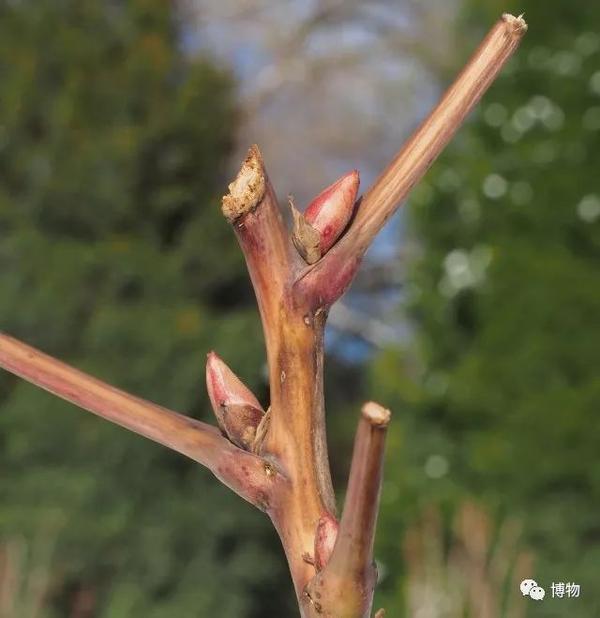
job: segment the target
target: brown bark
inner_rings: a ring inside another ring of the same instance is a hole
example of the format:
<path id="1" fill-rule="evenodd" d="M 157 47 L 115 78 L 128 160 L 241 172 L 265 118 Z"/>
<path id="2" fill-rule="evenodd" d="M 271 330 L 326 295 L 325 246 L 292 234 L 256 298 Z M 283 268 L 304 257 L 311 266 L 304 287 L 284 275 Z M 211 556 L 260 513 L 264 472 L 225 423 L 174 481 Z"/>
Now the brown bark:
<path id="1" fill-rule="evenodd" d="M 0 366 L 92 412 L 158 442 L 205 465 L 228 486 L 269 515 L 281 539 L 287 558 L 303 618 L 367 618 L 370 614 L 377 576 L 372 556 L 381 482 L 385 435 L 390 413 L 374 402 L 365 404 L 357 431 L 345 506 L 338 526 L 327 452 L 323 387 L 323 336 L 328 309 L 349 287 L 369 243 L 442 150 L 516 48 L 527 27 L 522 19 L 505 14 L 489 33 L 447 93 L 357 205 L 355 215 L 344 235 L 334 244 L 320 243 L 316 262 L 308 266 L 295 247 L 284 221 L 258 148 L 253 146 L 223 201 L 223 213 L 232 224 L 247 263 L 263 325 L 269 371 L 271 402 L 266 414 L 254 396 L 215 354 L 208 355 L 207 382 L 212 405 L 225 437 L 217 429 L 115 389 L 0 333 Z M 297 227 L 296 245 L 306 240 Z"/>
<path id="2" fill-rule="evenodd" d="M 346 498 L 335 545 L 327 564 L 309 583 L 305 590 L 303 602 L 312 612 L 325 618 L 351 618 L 370 615 L 374 590 L 377 580 L 377 573 L 373 558 L 373 549 L 382 477 L 385 436 L 391 413 L 377 404 L 370 402 L 363 406 L 362 414 L 357 430 Z"/>

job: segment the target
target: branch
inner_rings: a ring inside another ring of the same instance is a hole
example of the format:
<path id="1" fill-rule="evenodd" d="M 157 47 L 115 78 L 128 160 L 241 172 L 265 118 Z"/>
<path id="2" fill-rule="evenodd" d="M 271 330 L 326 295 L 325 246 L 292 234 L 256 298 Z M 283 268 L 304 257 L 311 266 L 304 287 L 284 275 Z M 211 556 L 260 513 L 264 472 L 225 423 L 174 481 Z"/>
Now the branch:
<path id="1" fill-rule="evenodd" d="M 246 500 L 263 510 L 268 509 L 274 483 L 282 479 L 273 467 L 261 458 L 239 449 L 221 435 L 216 428 L 126 393 L 61 362 L 15 339 L 0 333 L 0 366 L 20 377 L 58 396 L 91 412 L 180 453 L 206 466 L 216 477 Z"/>
<path id="2" fill-rule="evenodd" d="M 256 296 L 266 337 L 273 331 L 272 326 L 277 320 L 280 299 L 292 271 L 292 246 L 274 192 L 267 175 L 259 148 L 254 144 L 250 149 L 235 180 L 229 186 L 229 193 L 223 197 L 222 212 L 233 226 L 241 248 L 243 252 Z M 267 352 L 270 344 L 267 340 Z"/>
<path id="3" fill-rule="evenodd" d="M 314 606 L 320 605 L 321 613 L 342 618 L 356 618 L 370 615 L 373 593 L 377 578 L 373 557 L 373 548 L 379 504 L 386 432 L 390 419 L 390 411 L 375 403 L 369 401 L 363 407 L 356 435 L 347 493 L 336 542 L 327 566 L 307 585 L 306 596 Z"/>
<path id="4" fill-rule="evenodd" d="M 353 278 L 360 260 L 375 236 L 421 178 L 451 139 L 516 49 L 527 28 L 524 18 L 504 14 L 485 38 L 462 71 L 435 108 L 405 144 L 388 167 L 359 201 L 356 216 L 347 233 L 329 253 L 312 268 L 306 269 L 297 284 L 303 294 L 328 306 L 343 294 Z"/>
<path id="5" fill-rule="evenodd" d="M 287 230 L 257 147 L 253 146 L 223 201 L 223 212 L 234 228 L 247 263 L 263 323 L 269 368 L 271 410 L 265 413 L 255 397 L 220 359 L 210 354 L 206 373 L 209 393 L 218 422 L 239 448 L 221 435 L 217 429 L 120 391 L 0 333 L 0 366 L 73 403 L 181 453 L 208 467 L 218 478 L 251 503 L 268 512 L 284 547 L 304 618 L 367 618 L 370 614 L 377 575 L 373 559 L 373 546 L 379 502 L 386 429 L 390 418 L 389 411 L 374 403 L 365 403 L 357 430 L 345 506 L 338 528 L 327 450 L 323 388 L 323 338 L 327 311 L 350 284 L 371 241 L 442 150 L 516 48 L 527 27 L 522 18 L 506 15 L 495 25 L 446 94 L 354 209 L 358 175 L 352 173 L 326 190 L 304 214 L 304 225 L 297 214 L 296 242 L 312 265 L 307 266 L 295 249 Z M 338 209 L 346 202 L 331 198 L 338 189 L 349 198 L 344 211 L 355 216 L 344 236 L 335 243 L 347 220 Z"/>
<path id="6" fill-rule="evenodd" d="M 274 461 L 291 482 L 276 497 L 278 506 L 270 514 L 285 549 L 298 596 L 314 574 L 314 567 L 302 558 L 314 550 L 315 530 L 319 519 L 336 511 L 327 452 L 323 387 L 323 337 L 326 313 L 313 311 L 305 302 L 294 295 L 292 285 L 305 263 L 296 250 L 284 223 L 258 148 L 253 146 L 223 201 L 223 212 L 232 224 L 245 257 L 260 310 L 266 346 L 269 370 L 270 403 L 267 421 L 256 427 L 256 440 L 252 447 L 260 455 L 269 461 Z"/>
<path id="7" fill-rule="evenodd" d="M 373 402 L 368 402 L 363 407 L 356 435 L 345 503 L 336 545 L 329 563 L 331 568 L 335 568 L 336 563 L 358 571 L 366 569 L 371 565 L 381 483 L 386 432 L 390 419 L 390 411 Z"/>

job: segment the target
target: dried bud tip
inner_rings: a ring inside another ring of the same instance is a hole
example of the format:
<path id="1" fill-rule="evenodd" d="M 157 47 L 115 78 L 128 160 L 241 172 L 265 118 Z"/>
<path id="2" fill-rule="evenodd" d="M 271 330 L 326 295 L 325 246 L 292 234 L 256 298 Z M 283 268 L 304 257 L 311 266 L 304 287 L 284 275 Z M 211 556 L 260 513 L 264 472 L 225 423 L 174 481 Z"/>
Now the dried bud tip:
<path id="1" fill-rule="evenodd" d="M 266 416 L 262 409 L 257 408 L 247 405 L 241 405 L 233 404 L 224 407 L 220 424 L 222 430 L 234 444 L 248 451 L 255 452 L 257 448 L 257 440 L 261 425 Z"/>
<path id="2" fill-rule="evenodd" d="M 378 610 L 375 615 L 374 618 L 384 618 L 386 614 L 386 613 L 385 609 L 382 608 Z"/>
<path id="3" fill-rule="evenodd" d="M 318 521 L 315 537 L 314 554 L 314 563 L 317 571 L 321 571 L 326 565 L 331 557 L 337 536 L 339 527 L 337 520 L 330 513 L 325 513 Z"/>
<path id="4" fill-rule="evenodd" d="M 235 179 L 228 187 L 229 193 L 222 198 L 222 212 L 229 221 L 233 222 L 243 215 L 257 207 L 264 195 L 266 186 L 265 173 L 261 153 L 255 144 L 249 150 L 248 154 Z"/>
<path id="5" fill-rule="evenodd" d="M 235 444 L 248 450 L 252 448 L 256 434 L 256 430 L 264 415 L 264 411 L 254 395 L 220 358 L 216 353 L 210 352 L 207 359 L 206 372 L 207 389 L 215 415 L 221 429 Z"/>
<path id="6" fill-rule="evenodd" d="M 319 232 L 308 223 L 303 214 L 296 209 L 294 203 L 292 195 L 288 196 L 288 202 L 292 216 L 293 222 L 293 228 L 292 239 L 295 246 L 302 257 L 308 264 L 312 264 L 318 261 L 322 256 L 320 244 L 321 240 Z"/>
<path id="7" fill-rule="evenodd" d="M 346 228 L 352 216 L 360 182 L 358 170 L 353 170 L 322 191 L 309 205 L 304 213 L 303 224 L 311 230 L 318 235 L 320 256 L 324 255 L 333 245 Z M 294 230 L 294 242 L 298 245 L 298 235 L 301 243 L 306 244 L 305 240 L 299 233 L 300 226 L 295 223 Z M 304 232 L 304 238 L 308 234 Z"/>

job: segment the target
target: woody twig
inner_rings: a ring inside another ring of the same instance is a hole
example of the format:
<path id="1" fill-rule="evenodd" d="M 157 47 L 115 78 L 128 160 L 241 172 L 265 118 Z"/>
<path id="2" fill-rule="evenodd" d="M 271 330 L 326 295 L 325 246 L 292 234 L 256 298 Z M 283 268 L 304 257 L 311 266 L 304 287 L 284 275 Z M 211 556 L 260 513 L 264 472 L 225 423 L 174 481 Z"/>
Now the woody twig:
<path id="1" fill-rule="evenodd" d="M 223 201 L 223 213 L 233 226 L 248 267 L 263 324 L 270 380 L 270 405 L 266 411 L 239 378 L 215 353 L 208 354 L 207 387 L 220 430 L 120 391 L 0 333 L 0 366 L 79 406 L 194 459 L 209 468 L 222 482 L 269 515 L 280 537 L 286 554 L 303 618 L 366 618 L 370 616 L 376 579 L 373 554 L 385 435 L 391 413 L 375 403 L 365 404 L 357 431 L 344 510 L 338 523 L 327 452 L 323 387 L 323 336 L 328 309 L 347 290 L 371 241 L 446 145 L 511 56 L 527 28 L 523 18 L 504 14 L 491 30 L 445 95 L 367 192 L 356 201 L 359 177 L 353 170 L 319 194 L 302 214 L 292 205 L 294 229 L 288 232 L 258 148 L 253 146 Z"/>

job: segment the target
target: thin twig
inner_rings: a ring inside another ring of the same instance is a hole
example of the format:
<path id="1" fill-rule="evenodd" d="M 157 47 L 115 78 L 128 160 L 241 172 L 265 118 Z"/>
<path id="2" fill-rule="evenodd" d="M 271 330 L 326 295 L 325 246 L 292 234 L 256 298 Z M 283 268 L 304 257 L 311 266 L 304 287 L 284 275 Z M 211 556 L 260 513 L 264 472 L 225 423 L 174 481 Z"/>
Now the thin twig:
<path id="1" fill-rule="evenodd" d="M 346 234 L 330 252 L 311 269 L 306 269 L 299 286 L 308 293 L 312 290 L 323 288 L 344 266 L 362 256 L 375 236 L 415 185 L 424 175 L 434 161 L 454 135 L 516 49 L 527 28 L 524 18 L 505 14 L 494 26 L 470 59 L 465 67 L 434 109 L 404 145 L 390 164 L 359 202 L 355 218 Z"/>
<path id="2" fill-rule="evenodd" d="M 131 395 L 107 384 L 4 334 L 0 333 L 0 366 L 28 381 L 88 411 L 159 443 L 200 463 L 208 468 L 224 483 L 245 499 L 263 509 L 267 509 L 272 485 L 278 476 L 272 466 L 266 465 L 265 461 L 236 447 L 221 435 L 216 428 Z"/>
<path id="3" fill-rule="evenodd" d="M 373 559 L 373 549 L 381 488 L 386 431 L 390 420 L 390 411 L 373 402 L 368 402 L 363 406 L 355 440 L 346 498 L 335 545 L 329 561 L 325 567 L 308 585 L 306 592 L 310 599 L 323 598 L 321 609 L 325 615 L 359 617 L 370 615 L 373 589 L 376 583 L 377 575 Z"/>
<path id="4" fill-rule="evenodd" d="M 346 497 L 337 541 L 329 564 L 333 566 L 337 560 L 339 564 L 350 565 L 355 564 L 358 568 L 372 561 L 373 546 L 382 474 L 386 432 L 390 419 L 390 411 L 373 402 L 364 404 L 356 435 Z"/>
<path id="5" fill-rule="evenodd" d="M 406 143 L 388 167 L 380 176 L 363 198 L 346 242 L 353 245 L 355 251 L 363 252 L 400 203 L 425 173 L 454 135 L 516 49 L 527 28 L 524 18 L 505 14 L 495 25 L 472 56 L 465 67 L 434 109 Z"/>

